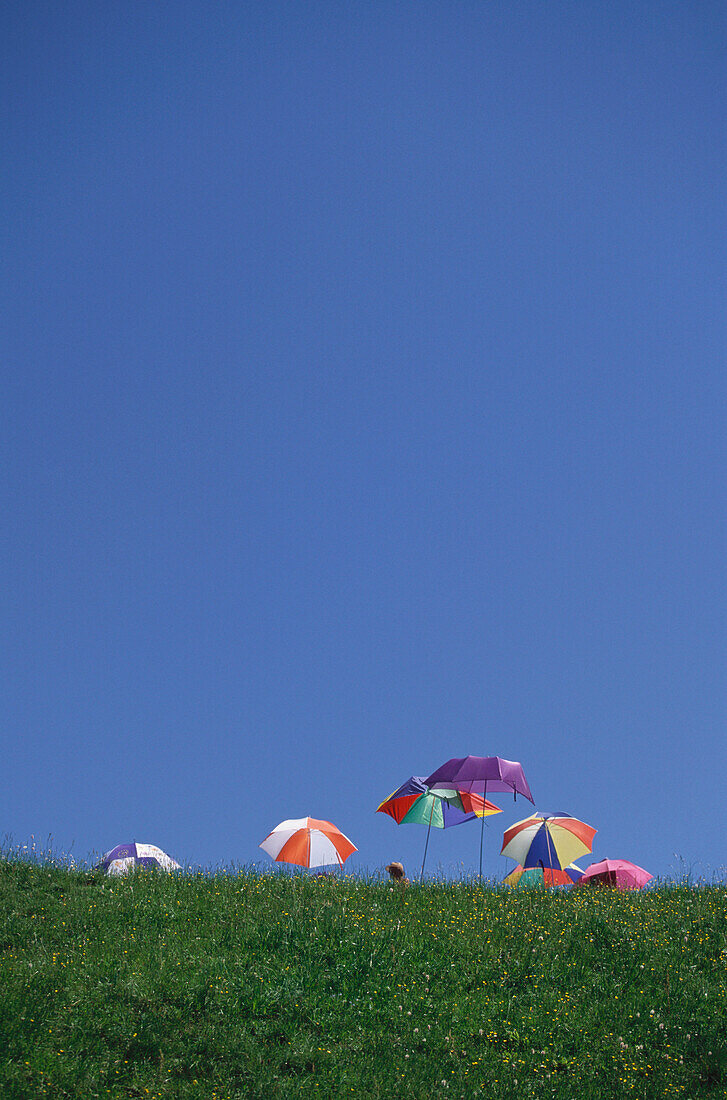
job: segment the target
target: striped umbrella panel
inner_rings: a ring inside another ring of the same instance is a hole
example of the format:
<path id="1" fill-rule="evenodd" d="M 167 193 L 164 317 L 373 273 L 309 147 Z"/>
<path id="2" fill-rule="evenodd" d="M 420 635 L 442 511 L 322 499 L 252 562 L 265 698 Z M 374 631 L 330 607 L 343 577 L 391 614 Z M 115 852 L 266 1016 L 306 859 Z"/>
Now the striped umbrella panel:
<path id="1" fill-rule="evenodd" d="M 517 823 L 505 832 L 501 854 L 514 859 L 526 869 L 540 866 L 563 869 L 580 857 L 591 851 L 593 839 L 597 830 L 577 819 L 564 815 L 544 815 L 529 818 Z"/>
<path id="2" fill-rule="evenodd" d="M 309 868 L 335 864 L 342 865 L 349 856 L 357 850 L 351 841 L 334 825 L 329 822 L 308 817 L 299 819 L 290 819 L 283 822 L 272 831 L 259 846 L 275 860 Z"/>
<path id="3" fill-rule="evenodd" d="M 581 878 L 584 872 L 573 863 L 564 869 L 535 867 L 526 869 L 520 864 L 504 878 L 504 883 L 511 886 L 546 886 L 550 887 L 563 886 L 571 886 Z"/>
<path id="4" fill-rule="evenodd" d="M 420 824 L 440 829 L 460 824 L 473 819 L 501 812 L 499 807 L 477 795 L 453 790 L 430 791 L 420 777 L 412 777 L 378 806 L 377 811 L 388 814 L 399 824 Z"/>
<path id="5" fill-rule="evenodd" d="M 119 845 L 104 855 L 99 866 L 108 874 L 113 875 L 125 874 L 135 868 L 144 868 L 149 869 L 160 868 L 166 871 L 180 869 L 180 864 L 155 845 L 135 843 Z"/>

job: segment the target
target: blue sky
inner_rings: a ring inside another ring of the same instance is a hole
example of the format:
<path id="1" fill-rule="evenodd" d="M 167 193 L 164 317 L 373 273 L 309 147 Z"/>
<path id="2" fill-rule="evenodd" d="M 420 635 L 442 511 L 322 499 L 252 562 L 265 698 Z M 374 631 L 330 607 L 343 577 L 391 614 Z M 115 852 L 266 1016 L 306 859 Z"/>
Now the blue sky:
<path id="1" fill-rule="evenodd" d="M 395 858 L 416 869 L 425 833 L 372 812 L 410 773 L 426 775 L 452 755 L 498 755 L 522 761 L 539 810 L 567 810 L 598 828 L 593 857 L 627 857 L 664 876 L 686 862 L 707 875 L 725 866 L 725 300 L 727 21 L 723 5 L 554 3 L 22 3 L 2 9 L 2 473 L 2 829 L 24 844 L 32 834 L 82 858 L 136 837 L 203 865 L 266 859 L 256 846 L 280 819 L 308 814 L 333 820 L 360 848 L 348 866 L 374 869 Z M 431 837 L 428 865 L 448 871 L 477 868 L 478 826 L 465 825 Z M 512 866 L 499 856 L 502 830 L 530 809 L 505 797 L 486 834 L 485 873 L 500 876 Z"/>

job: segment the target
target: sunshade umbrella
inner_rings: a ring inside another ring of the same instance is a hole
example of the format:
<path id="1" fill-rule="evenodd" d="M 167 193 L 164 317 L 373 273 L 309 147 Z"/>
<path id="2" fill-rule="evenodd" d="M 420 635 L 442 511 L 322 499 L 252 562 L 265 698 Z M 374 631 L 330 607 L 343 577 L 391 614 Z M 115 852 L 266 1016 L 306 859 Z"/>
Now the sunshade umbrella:
<path id="1" fill-rule="evenodd" d="M 535 867 L 526 869 L 520 864 L 504 878 L 503 882 L 510 886 L 572 886 L 581 879 L 584 873 L 574 862 L 564 869 Z"/>
<path id="2" fill-rule="evenodd" d="M 565 813 L 550 814 L 537 813 L 505 830 L 501 854 L 514 859 L 525 869 L 539 867 L 564 870 L 575 859 L 591 851 L 596 829 Z"/>
<path id="3" fill-rule="evenodd" d="M 612 886 L 622 890 L 631 889 L 640 889 L 653 878 L 652 874 L 627 860 L 613 859 L 605 859 L 588 867 L 578 885 L 600 884 Z"/>
<path id="4" fill-rule="evenodd" d="M 386 813 L 399 824 L 418 823 L 428 826 L 421 873 L 422 878 L 431 828 L 445 828 L 472 820 L 476 817 L 484 817 L 501 812 L 497 806 L 478 795 L 467 792 L 443 789 L 431 791 L 422 777 L 412 776 L 379 805 L 376 812 Z"/>
<path id="5" fill-rule="evenodd" d="M 118 845 L 104 855 L 98 867 L 109 875 L 123 875 L 134 869 L 160 869 L 169 871 L 181 868 L 179 864 L 159 848 L 153 845 L 134 842 L 130 844 Z"/>
<path id="6" fill-rule="evenodd" d="M 412 776 L 380 804 L 376 812 L 386 813 L 400 824 L 413 823 L 430 825 L 435 828 L 446 828 L 482 816 L 487 816 L 501 812 L 499 808 L 478 795 L 451 789 L 430 790 L 422 777 Z"/>
<path id="7" fill-rule="evenodd" d="M 350 840 L 334 825 L 326 821 L 306 817 L 299 819 L 291 819 L 283 821 L 271 832 L 259 846 L 269 854 L 275 861 L 289 863 L 309 868 L 337 864 L 342 867 L 346 859 L 357 849 Z"/>
<path id="8" fill-rule="evenodd" d="M 515 800 L 519 792 L 531 802 L 534 801 L 521 764 L 498 757 L 486 757 L 468 756 L 463 758 L 452 758 L 430 775 L 425 781 L 428 786 L 434 789 L 451 788 L 470 793 L 480 793 L 485 799 L 488 792 L 513 792 Z M 484 830 L 484 816 L 482 820 L 480 843 L 480 859 L 479 874 L 482 879 L 482 861 Z"/>

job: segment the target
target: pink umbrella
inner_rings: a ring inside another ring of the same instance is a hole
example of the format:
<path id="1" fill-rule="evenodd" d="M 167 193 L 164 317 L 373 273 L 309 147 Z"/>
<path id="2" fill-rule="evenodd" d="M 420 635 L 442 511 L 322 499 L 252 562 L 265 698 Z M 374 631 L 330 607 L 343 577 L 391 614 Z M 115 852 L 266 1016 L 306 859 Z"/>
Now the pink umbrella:
<path id="1" fill-rule="evenodd" d="M 652 874 L 640 867 L 626 860 L 614 859 L 605 859 L 590 866 L 583 875 L 577 885 L 597 884 L 612 886 L 622 890 L 633 889 L 640 889 L 653 878 Z"/>

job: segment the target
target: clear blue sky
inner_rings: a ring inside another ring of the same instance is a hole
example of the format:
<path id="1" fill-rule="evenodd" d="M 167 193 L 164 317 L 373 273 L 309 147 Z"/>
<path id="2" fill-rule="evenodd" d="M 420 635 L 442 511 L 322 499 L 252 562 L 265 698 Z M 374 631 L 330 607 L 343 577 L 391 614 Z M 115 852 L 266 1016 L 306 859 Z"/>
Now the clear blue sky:
<path id="1" fill-rule="evenodd" d="M 81 858 L 136 837 L 191 863 L 267 860 L 256 845 L 281 818 L 309 814 L 335 821 L 361 849 L 348 866 L 375 868 L 396 857 L 415 870 L 425 833 L 372 812 L 410 773 L 425 775 L 452 755 L 498 755 L 522 761 L 539 810 L 567 810 L 598 828 L 593 857 L 627 857 L 661 875 L 677 869 L 674 852 L 709 875 L 727 864 L 725 632 L 727 21 L 724 4 L 616 3 L 46 3 L 18 0 L 2 9 L 2 465 L 2 830 L 24 844 L 32 833 Z M 477 825 L 432 835 L 429 866 L 477 868 Z M 486 833 L 485 873 L 502 876 L 513 865 L 499 856 L 502 830 L 531 808 L 504 798 Z"/>

